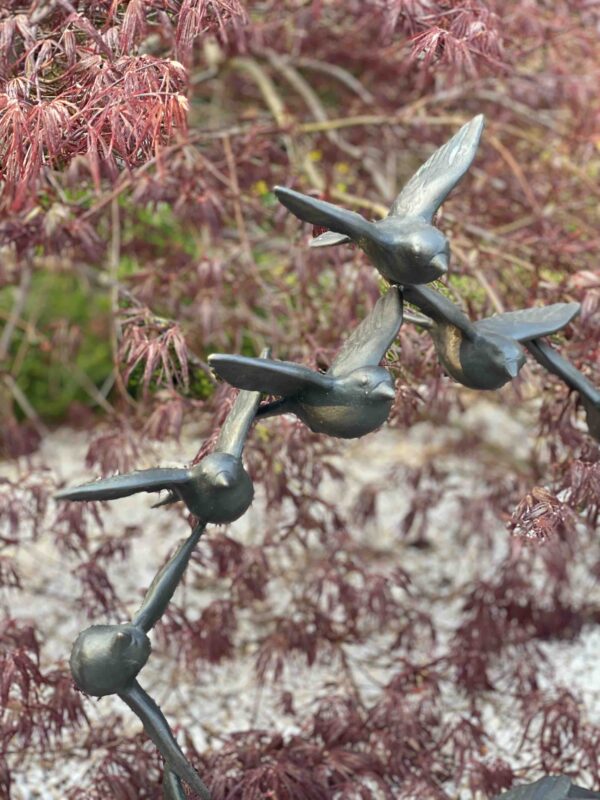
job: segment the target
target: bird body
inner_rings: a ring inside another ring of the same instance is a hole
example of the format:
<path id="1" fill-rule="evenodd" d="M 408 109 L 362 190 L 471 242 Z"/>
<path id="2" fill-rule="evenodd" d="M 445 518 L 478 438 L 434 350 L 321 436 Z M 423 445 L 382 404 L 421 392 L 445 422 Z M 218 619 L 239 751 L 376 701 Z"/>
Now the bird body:
<path id="1" fill-rule="evenodd" d="M 128 623 L 117 625 L 94 625 L 79 634 L 73 646 L 70 661 L 71 672 L 78 687 L 92 696 L 100 697 L 123 690 L 137 675 L 147 661 L 151 651 L 150 640 L 142 629 Z"/>
<path id="2" fill-rule="evenodd" d="M 520 342 L 526 342 L 539 336 L 553 333 L 567 325 L 580 310 L 579 303 L 559 303 L 544 307 L 526 309 L 500 314 L 472 323 L 461 310 L 445 297 L 429 287 L 411 286 L 404 289 L 405 298 L 415 305 L 432 320 L 425 324 L 429 327 L 438 357 L 448 374 L 456 381 L 470 388 L 484 390 L 496 390 L 517 376 L 525 361 L 525 354 Z"/>
<path id="3" fill-rule="evenodd" d="M 311 247 L 331 246 L 352 241 L 362 248 L 379 271 L 391 284 L 408 285 L 429 283 L 447 272 L 450 258 L 449 244 L 445 235 L 432 224 L 434 215 L 449 193 L 462 178 L 473 161 L 483 129 L 484 119 L 481 114 L 465 125 L 444 145 L 437 150 L 409 181 L 391 206 L 388 216 L 373 223 L 354 212 L 284 187 L 274 187 L 275 195 L 293 214 L 302 220 L 329 230 L 312 240 Z"/>
<path id="4" fill-rule="evenodd" d="M 261 407 L 257 413 L 257 418 L 292 412 L 315 433 L 323 433 L 340 438 L 355 438 L 366 434 L 379 427 L 386 421 L 395 395 L 394 384 L 389 374 L 384 368 L 373 367 L 356 370 L 348 375 L 333 382 L 330 388 L 310 386 L 290 398 Z"/>
<path id="5" fill-rule="evenodd" d="M 449 375 L 455 380 L 468 388 L 490 390 L 497 389 L 516 376 L 525 361 L 521 348 L 512 340 L 504 341 L 498 337 L 484 337 L 477 335 L 471 338 L 466 336 L 457 328 L 450 324 L 441 323 L 433 326 L 432 335 L 439 359 Z"/>
<path id="6" fill-rule="evenodd" d="M 282 399 L 260 407 L 256 415 L 262 417 L 285 413 L 294 413 L 313 431 L 341 438 L 356 438 L 374 430 L 386 420 L 395 396 L 393 381 L 388 372 L 378 365 L 397 334 L 402 322 L 402 301 L 398 287 L 392 287 L 384 297 L 380 298 L 371 312 L 346 340 L 327 373 L 318 373 L 306 367 L 289 362 L 222 354 L 209 355 L 209 363 L 221 377 L 239 388 L 259 390 L 267 394 L 279 395 Z"/>
<path id="7" fill-rule="evenodd" d="M 216 452 L 210 454 L 189 470 L 190 480 L 178 489 L 174 487 L 174 492 L 179 495 L 192 513 L 199 518 L 216 524 L 230 522 L 240 517 L 251 504 L 254 492 L 253 484 L 240 459 L 228 453 Z"/>

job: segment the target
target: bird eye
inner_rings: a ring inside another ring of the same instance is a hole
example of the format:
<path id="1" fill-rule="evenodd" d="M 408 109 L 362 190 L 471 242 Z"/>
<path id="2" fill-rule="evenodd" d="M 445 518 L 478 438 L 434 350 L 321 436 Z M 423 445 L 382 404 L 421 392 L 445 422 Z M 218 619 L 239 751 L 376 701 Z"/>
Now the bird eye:
<path id="1" fill-rule="evenodd" d="M 365 376 L 361 378 L 360 383 L 361 386 L 366 386 L 368 382 L 368 380 L 367 376 Z"/>
<path id="2" fill-rule="evenodd" d="M 111 650 L 122 653 L 132 644 L 132 636 L 130 632 L 120 631 L 115 635 Z"/>

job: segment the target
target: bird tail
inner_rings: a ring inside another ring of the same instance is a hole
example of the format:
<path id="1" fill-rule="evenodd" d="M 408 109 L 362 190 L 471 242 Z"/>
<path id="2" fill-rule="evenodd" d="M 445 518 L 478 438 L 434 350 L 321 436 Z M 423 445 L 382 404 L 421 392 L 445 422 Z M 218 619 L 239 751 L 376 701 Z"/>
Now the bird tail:
<path id="1" fill-rule="evenodd" d="M 258 418 L 264 418 L 274 416 L 285 413 L 289 413 L 291 412 L 289 400 L 284 398 L 279 400 L 265 403 L 259 406 L 256 416 Z"/>
<path id="2" fill-rule="evenodd" d="M 327 231 L 311 239 L 308 245 L 312 248 L 321 248 L 335 246 L 352 241 L 349 236 L 331 231 Z"/>

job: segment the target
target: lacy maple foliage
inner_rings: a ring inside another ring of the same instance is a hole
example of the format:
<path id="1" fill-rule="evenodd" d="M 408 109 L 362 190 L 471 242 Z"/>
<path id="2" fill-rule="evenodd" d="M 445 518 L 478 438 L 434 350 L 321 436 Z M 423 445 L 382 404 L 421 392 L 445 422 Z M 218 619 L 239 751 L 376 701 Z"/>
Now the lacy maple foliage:
<path id="1" fill-rule="evenodd" d="M 447 288 L 474 318 L 526 305 L 578 300 L 583 312 L 558 340 L 565 355 L 600 385 L 600 275 L 597 264 L 600 13 L 595 3 L 475 0 L 308 0 L 7 0 L 0 9 L 0 290 L 8 302 L 0 302 L 1 452 L 34 460 L 21 479 L 0 479 L 0 586 L 7 596 L 0 625 L 0 794 L 12 796 L 20 759 L 43 754 L 55 763 L 75 757 L 94 763 L 68 798 L 160 798 L 160 757 L 143 735 L 122 734 L 124 716 L 110 712 L 110 725 L 87 724 L 86 701 L 72 686 L 65 662 L 47 655 L 53 631 L 11 612 L 11 599 L 26 591 L 17 557 L 42 536 L 50 536 L 80 590 L 71 607 L 97 621 L 124 612 L 110 575 L 141 534 L 133 525 L 117 532 L 104 529 L 102 508 L 53 505 L 54 477 L 40 470 L 35 454 L 57 417 L 91 429 L 85 470 L 107 473 L 134 468 L 145 439 L 174 439 L 188 416 L 202 411 L 207 437 L 196 458 L 207 451 L 232 399 L 229 389 L 216 386 L 204 359 L 211 350 L 256 353 L 268 343 L 281 358 L 327 368 L 343 335 L 370 309 L 380 293 L 376 276 L 364 256 L 352 247 L 312 253 L 306 247 L 309 231 L 277 204 L 269 188 L 278 183 L 313 191 L 371 217 L 380 215 L 415 168 L 464 121 L 483 111 L 488 125 L 470 176 L 443 207 L 438 223 L 451 237 L 453 260 Z M 399 541 L 427 551 L 433 510 L 448 494 L 448 466 L 435 459 L 380 474 L 345 511 L 321 495 L 326 479 L 344 485 L 338 459 L 342 445 L 280 418 L 247 448 L 249 465 L 269 512 L 252 545 L 242 545 L 226 530 L 211 533 L 196 554 L 192 574 L 209 580 L 216 593 L 199 611 L 178 600 L 157 629 L 156 657 L 175 661 L 183 684 L 249 650 L 259 679 L 279 688 L 291 663 L 310 671 L 322 659 L 340 666 L 341 684 L 300 711 L 292 690 L 281 690 L 281 707 L 295 725 L 293 733 L 250 728 L 218 738 L 202 753 L 187 736 L 186 752 L 211 785 L 215 800 L 334 800 L 455 796 L 458 785 L 485 798 L 542 769 L 599 781 L 598 731 L 569 687 L 545 689 L 541 642 L 571 638 L 599 621 L 599 603 L 578 588 L 598 576 L 599 449 L 583 432 L 575 399 L 560 382 L 534 367 L 501 395 L 513 414 L 535 394 L 538 446 L 526 458 L 491 455 L 477 426 L 458 427 L 450 448 L 485 474 L 485 493 L 459 493 L 455 507 L 457 541 L 480 540 L 482 565 L 494 549 L 492 522 L 505 521 L 510 544 L 499 565 L 462 587 L 457 624 L 441 631 L 432 609 L 449 601 L 441 590 L 427 588 L 389 552 L 385 558 L 359 544 L 386 486 L 402 486 L 410 500 L 398 532 Z M 404 324 L 389 364 L 400 381 L 390 426 L 404 432 L 418 423 L 445 424 L 468 404 L 464 394 L 443 378 L 426 333 Z M 392 664 L 387 680 L 366 698 L 353 684 L 347 649 L 366 645 L 383 630 Z M 490 695 L 508 700 L 523 737 L 513 747 L 526 764 L 488 755 L 498 734 L 482 711 Z M 52 416 L 45 405 L 59 383 L 68 396 L 68 411 Z M 59 303 L 70 292 L 82 308 L 76 317 Z M 445 700 L 450 692 L 464 700 L 464 709 L 449 713 Z M 274 600 L 283 585 L 290 591 L 285 609 Z"/>

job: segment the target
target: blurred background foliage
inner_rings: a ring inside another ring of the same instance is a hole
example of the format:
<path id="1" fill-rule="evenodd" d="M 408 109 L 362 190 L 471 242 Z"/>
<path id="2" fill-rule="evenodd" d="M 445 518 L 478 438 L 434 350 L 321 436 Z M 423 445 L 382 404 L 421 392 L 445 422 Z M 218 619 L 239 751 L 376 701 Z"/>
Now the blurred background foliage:
<path id="1" fill-rule="evenodd" d="M 350 247 L 313 252 L 306 247 L 313 232 L 278 205 L 271 190 L 278 183 L 316 194 L 374 218 L 380 216 L 415 169 L 465 122 L 482 111 L 488 123 L 472 170 L 441 209 L 437 223 L 450 237 L 453 258 L 448 279 L 438 285 L 475 318 L 528 305 L 574 300 L 582 303 L 582 314 L 556 339 L 565 355 L 600 385 L 599 185 L 600 163 L 600 5 L 589 0 L 102 0 L 4 0 L 0 12 L 0 448 L 3 457 L 33 456 L 50 428 L 66 422 L 90 429 L 85 469 L 105 474 L 135 466 L 141 443 L 178 438 L 185 420 L 198 418 L 207 434 L 222 421 L 232 393 L 216 383 L 205 362 L 211 350 L 256 354 L 268 343 L 277 357 L 326 368 L 344 336 L 375 303 L 382 284 L 362 252 Z M 248 614 L 261 629 L 251 643 L 261 681 L 280 676 L 286 659 L 302 653 L 307 670 L 323 651 L 343 660 L 345 642 L 366 643 L 392 619 L 404 626 L 390 646 L 396 672 L 370 705 L 350 690 L 311 710 L 298 737 L 243 730 L 202 755 L 185 746 L 214 780 L 216 800 L 259 800 L 270 790 L 279 800 L 396 797 L 448 798 L 458 784 L 489 798 L 516 778 L 511 764 L 484 756 L 496 733 L 483 721 L 485 697 L 494 690 L 513 701 L 526 741 L 533 720 L 543 723 L 528 740 L 534 754 L 522 776 L 567 768 L 598 783 L 597 729 L 572 695 L 540 691 L 538 642 L 571 637 L 600 618 L 599 604 L 575 590 L 600 574 L 597 535 L 600 489 L 598 448 L 581 427 L 581 411 L 565 387 L 533 365 L 500 392 L 485 397 L 517 415 L 526 404 L 535 445 L 525 458 L 520 448 L 489 444 L 480 426 L 463 424 L 458 414 L 482 397 L 445 379 L 426 332 L 406 323 L 388 357 L 399 392 L 388 426 L 404 432 L 421 421 L 454 426 L 450 443 L 427 449 L 418 464 L 391 468 L 343 512 L 320 497 L 324 479 L 341 480 L 333 459 L 345 447 L 284 420 L 257 426 L 247 460 L 269 508 L 260 537 L 249 547 L 215 532 L 192 571 L 225 594 L 192 619 L 177 605 L 157 638 L 158 658 L 175 660 L 189 683 L 195 671 L 240 655 L 236 614 Z M 40 671 L 40 647 L 48 633 L 11 617 L 8 605 L 0 627 L 0 675 L 12 709 L 0 709 L 0 791 L 10 792 L 9 756 L 37 748 L 51 757 L 79 725 L 86 731 L 82 751 L 106 748 L 107 756 L 69 797 L 157 797 L 158 761 L 152 748 L 124 735 L 117 719 L 108 745 L 100 727 L 84 728 L 82 698 L 73 692 L 65 664 L 55 660 Z M 35 473 L 1 485 L 0 587 L 19 587 L 20 576 L 11 559 L 45 533 L 53 537 L 89 616 L 115 618 L 121 606 L 106 570 L 140 532 L 128 528 L 115 537 L 100 528 L 97 509 L 56 509 L 49 501 L 55 485 Z M 444 586 L 409 592 L 412 577 L 397 567 L 397 547 L 435 548 L 428 538 L 431 510 L 451 488 L 457 453 L 481 474 L 485 496 L 462 495 L 455 522 L 457 547 L 477 538 L 482 571 L 495 552 L 490 531 L 500 519 L 514 535 L 498 568 L 459 587 L 464 603 L 443 655 L 424 666 L 412 652 L 436 639 L 430 607 L 448 603 Z M 411 501 L 391 552 L 374 553 L 359 540 L 373 518 L 381 486 L 408 485 Z M 449 687 L 466 697 L 472 716 L 443 717 L 440 698 Z M 291 585 L 288 617 L 280 616 L 270 586 Z M 291 773 L 296 793 L 281 790 Z M 544 542 L 545 548 L 525 548 L 524 541 Z"/>

